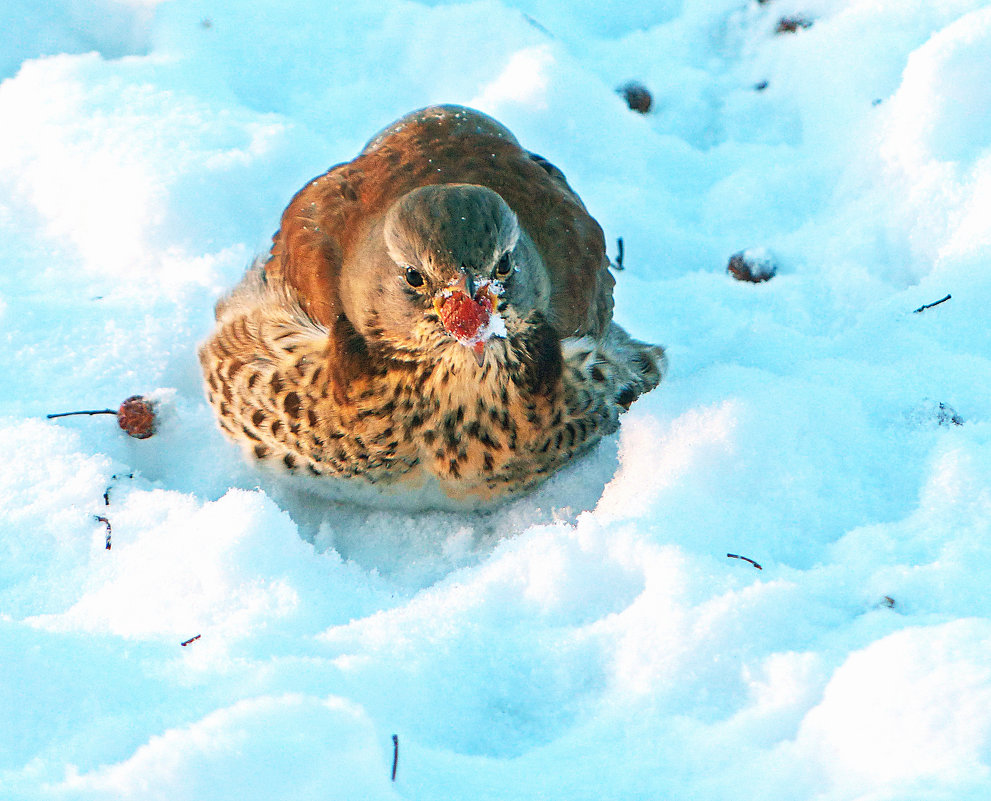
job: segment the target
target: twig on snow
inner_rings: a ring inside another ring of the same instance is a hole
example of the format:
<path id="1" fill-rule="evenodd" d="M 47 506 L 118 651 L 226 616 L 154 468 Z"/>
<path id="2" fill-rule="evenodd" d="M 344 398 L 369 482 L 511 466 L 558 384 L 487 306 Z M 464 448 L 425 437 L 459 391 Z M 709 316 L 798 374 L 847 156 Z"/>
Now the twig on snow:
<path id="1" fill-rule="evenodd" d="M 752 559 L 748 558 L 748 557 L 735 554 L 728 553 L 727 556 L 729 558 L 733 558 L 742 560 L 747 562 L 753 565 L 757 569 L 762 571 L 762 566 Z"/>
<path id="2" fill-rule="evenodd" d="M 101 410 L 97 410 L 75 411 L 62 413 L 46 414 L 47 419 L 50 419 L 76 415 L 87 415 L 110 414 L 116 415 L 118 411 L 110 409 L 105 409 Z"/>
<path id="3" fill-rule="evenodd" d="M 110 505 L 110 491 L 116 481 L 121 477 L 131 479 L 133 479 L 133 473 L 129 473 L 122 476 L 115 474 L 111 476 L 111 484 L 106 487 L 103 497 L 106 507 Z"/>
<path id="4" fill-rule="evenodd" d="M 624 241 L 622 237 L 617 237 L 617 256 L 615 261 L 613 264 L 614 269 L 621 271 L 625 269 L 624 264 Z"/>
<path id="5" fill-rule="evenodd" d="M 106 527 L 105 550 L 111 550 L 111 539 L 112 529 L 110 521 L 105 516 L 93 515 L 96 521 L 104 523 Z"/>
<path id="6" fill-rule="evenodd" d="M 913 313 L 920 313 L 925 310 L 932 308 L 941 304 L 951 299 L 951 294 L 947 294 L 947 295 L 939 300 L 932 303 L 921 306 L 919 308 L 915 309 Z"/>

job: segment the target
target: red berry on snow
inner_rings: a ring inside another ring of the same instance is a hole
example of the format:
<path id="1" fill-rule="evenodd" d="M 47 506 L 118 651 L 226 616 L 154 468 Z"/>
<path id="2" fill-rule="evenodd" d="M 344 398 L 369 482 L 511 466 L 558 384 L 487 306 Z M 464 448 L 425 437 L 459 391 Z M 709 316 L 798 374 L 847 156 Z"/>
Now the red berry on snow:
<path id="1" fill-rule="evenodd" d="M 117 412 L 117 420 L 119 425 L 129 436 L 140 439 L 151 437 L 155 432 L 156 420 L 152 403 L 139 394 L 128 398 L 121 404 Z"/>

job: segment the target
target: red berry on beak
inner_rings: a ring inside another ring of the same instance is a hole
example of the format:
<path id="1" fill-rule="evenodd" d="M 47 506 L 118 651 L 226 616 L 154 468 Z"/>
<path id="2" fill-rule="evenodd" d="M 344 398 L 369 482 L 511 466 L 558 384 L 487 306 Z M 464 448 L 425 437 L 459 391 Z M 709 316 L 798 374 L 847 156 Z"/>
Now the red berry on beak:
<path id="1" fill-rule="evenodd" d="M 456 290 L 438 302 L 438 312 L 445 329 L 456 338 L 467 343 L 473 342 L 489 321 L 492 305 L 486 293 L 481 293 L 481 302 L 474 300 L 462 291 Z"/>

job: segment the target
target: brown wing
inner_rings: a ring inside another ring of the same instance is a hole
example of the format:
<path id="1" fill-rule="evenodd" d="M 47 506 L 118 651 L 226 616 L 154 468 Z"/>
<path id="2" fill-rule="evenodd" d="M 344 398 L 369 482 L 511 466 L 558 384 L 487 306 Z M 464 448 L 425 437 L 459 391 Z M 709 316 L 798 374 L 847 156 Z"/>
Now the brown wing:
<path id="1" fill-rule="evenodd" d="M 308 314 L 332 330 L 340 312 L 338 296 L 339 274 L 356 246 L 396 199 L 418 186 L 442 183 L 474 183 L 498 192 L 512 208 L 535 243 L 549 271 L 552 283 L 552 322 L 561 337 L 588 334 L 598 336 L 611 321 L 613 277 L 609 274 L 602 230 L 567 183 L 562 172 L 541 157 L 524 150 L 506 127 L 480 112 L 457 106 L 434 106 L 406 115 L 373 138 L 354 161 L 334 167 L 302 189 L 286 209 L 265 270 L 271 280 L 282 280 L 295 291 Z"/>

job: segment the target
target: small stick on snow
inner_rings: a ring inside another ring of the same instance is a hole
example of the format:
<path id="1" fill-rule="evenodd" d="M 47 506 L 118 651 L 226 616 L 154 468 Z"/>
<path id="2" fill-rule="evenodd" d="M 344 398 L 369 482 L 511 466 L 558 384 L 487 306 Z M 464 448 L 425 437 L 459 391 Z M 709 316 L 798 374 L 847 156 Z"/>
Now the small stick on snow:
<path id="1" fill-rule="evenodd" d="M 622 237 L 617 237 L 617 257 L 613 265 L 615 269 L 621 271 L 625 269 L 623 264 L 624 258 L 624 242 Z"/>
<path id="2" fill-rule="evenodd" d="M 947 294 L 946 296 L 935 302 L 927 304 L 915 309 L 913 313 L 920 313 L 925 310 L 932 308 L 941 304 L 951 299 L 951 294 Z"/>
<path id="3" fill-rule="evenodd" d="M 187 640 L 180 643 L 181 647 L 185 647 L 197 640 L 201 638 L 201 634 L 198 634 L 193 637 Z"/>
<path id="4" fill-rule="evenodd" d="M 106 506 L 110 506 L 109 494 L 111 489 L 114 485 L 113 482 L 115 482 L 121 477 L 116 474 L 113 474 L 111 480 L 111 484 L 107 486 L 107 487 L 103 495 L 103 498 Z M 122 476 L 129 479 L 133 479 L 133 473 L 129 473 Z"/>
<path id="5" fill-rule="evenodd" d="M 105 550 L 111 550 L 111 539 L 112 529 L 110 521 L 106 517 L 94 515 L 95 520 L 105 524 L 107 530 L 105 542 Z"/>
<path id="6" fill-rule="evenodd" d="M 61 413 L 49 414 L 46 417 L 50 419 L 68 416 L 79 415 L 88 415 L 109 414 L 116 415 L 118 411 L 110 409 L 106 409 L 102 410 L 95 410 L 77 411 Z"/>
<path id="7" fill-rule="evenodd" d="M 733 558 L 742 560 L 747 562 L 753 565 L 757 570 L 762 570 L 762 566 L 755 561 L 745 556 L 734 554 L 728 553 L 727 556 L 729 558 Z"/>
<path id="8" fill-rule="evenodd" d="M 393 734 L 392 737 L 394 748 L 394 752 L 391 778 L 394 783 L 395 782 L 397 773 L 399 750 L 399 744 L 398 735 Z"/>

